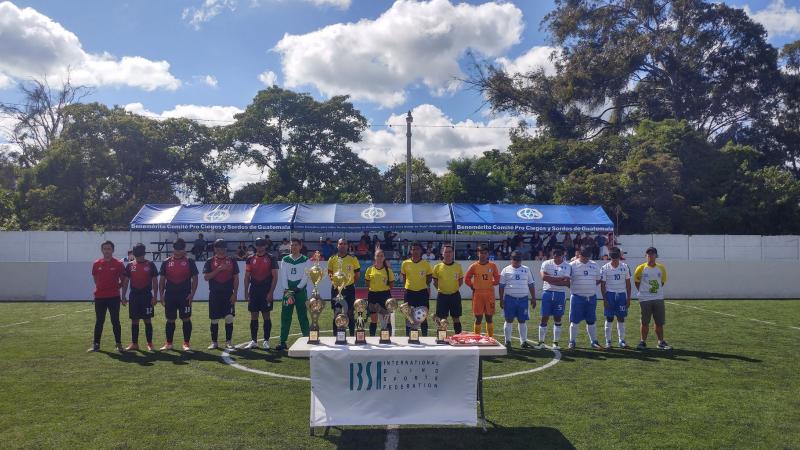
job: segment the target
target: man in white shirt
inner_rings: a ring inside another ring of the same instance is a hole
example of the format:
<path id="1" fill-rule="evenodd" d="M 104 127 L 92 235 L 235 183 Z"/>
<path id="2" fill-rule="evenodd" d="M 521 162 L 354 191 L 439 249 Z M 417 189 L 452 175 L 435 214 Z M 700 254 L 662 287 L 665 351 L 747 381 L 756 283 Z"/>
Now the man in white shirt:
<path id="1" fill-rule="evenodd" d="M 617 325 L 619 348 L 629 348 L 625 341 L 625 321 L 630 303 L 631 293 L 631 274 L 628 265 L 620 261 L 622 253 L 618 247 L 611 247 L 610 252 L 611 262 L 605 264 L 601 269 L 601 292 L 603 296 L 604 307 L 606 348 L 611 349 L 612 324 L 615 316 L 617 320 Z"/>
<path id="2" fill-rule="evenodd" d="M 665 308 L 664 293 L 664 286 L 667 280 L 667 271 L 664 265 L 655 261 L 658 255 L 655 247 L 651 247 L 646 250 L 647 261 L 635 269 L 633 278 L 639 294 L 638 299 L 641 311 L 641 323 L 640 330 L 641 340 L 637 347 L 638 350 L 647 350 L 646 342 L 649 332 L 649 326 L 651 318 L 654 320 L 659 349 L 666 350 L 673 349 L 664 339 Z"/>
<path id="3" fill-rule="evenodd" d="M 517 318 L 520 343 L 522 348 L 531 348 L 527 340 L 527 323 L 529 316 L 528 301 L 531 310 L 535 309 L 536 303 L 534 278 L 531 271 L 528 267 L 521 264 L 522 258 L 521 252 L 515 250 L 511 252 L 511 265 L 506 267 L 501 271 L 499 284 L 500 306 L 504 311 L 505 321 L 504 328 L 505 344 L 507 348 L 511 350 L 511 343 L 513 320 Z"/>
<path id="4" fill-rule="evenodd" d="M 592 248 L 588 246 L 582 246 L 579 259 L 571 262 L 572 271 L 570 287 L 572 294 L 570 298 L 570 328 L 569 332 L 570 338 L 569 349 L 574 349 L 576 345 L 576 339 L 578 332 L 578 325 L 585 320 L 588 336 L 589 334 L 591 349 L 602 349 L 597 340 L 596 329 L 596 320 L 597 286 L 601 281 L 600 267 L 593 261 L 589 259 L 592 253 Z"/>
<path id="5" fill-rule="evenodd" d="M 561 320 L 565 310 L 566 295 L 570 285 L 572 269 L 569 263 L 564 259 L 565 249 L 560 244 L 553 247 L 553 258 L 544 262 L 541 267 L 540 275 L 543 280 L 543 291 L 541 311 L 541 322 L 539 328 L 537 348 L 544 348 L 544 340 L 546 335 L 549 317 L 553 316 L 554 321 L 553 336 L 553 349 L 558 349 L 561 332 Z"/>

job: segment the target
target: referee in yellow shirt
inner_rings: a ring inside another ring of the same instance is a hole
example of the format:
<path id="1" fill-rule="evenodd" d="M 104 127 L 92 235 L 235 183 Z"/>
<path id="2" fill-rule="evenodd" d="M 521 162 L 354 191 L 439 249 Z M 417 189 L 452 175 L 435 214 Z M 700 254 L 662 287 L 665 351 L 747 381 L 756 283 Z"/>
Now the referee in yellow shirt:
<path id="1" fill-rule="evenodd" d="M 337 254 L 330 257 L 328 261 L 328 270 L 329 276 L 341 269 L 343 273 L 351 275 L 352 282 L 345 287 L 341 292 L 347 303 L 347 313 L 349 320 L 348 327 L 351 336 L 354 335 L 355 325 L 354 313 L 355 291 L 354 283 L 358 280 L 360 271 L 360 263 L 356 257 L 348 254 L 348 242 L 343 238 L 338 240 L 337 245 Z M 336 330 L 335 319 L 336 315 L 340 313 L 342 308 L 334 304 L 332 299 L 333 318 L 333 329 Z M 333 299 L 338 293 L 336 288 L 331 286 L 331 298 Z"/>
<path id="2" fill-rule="evenodd" d="M 387 323 L 387 328 L 391 334 L 392 325 L 388 319 L 389 313 L 385 308 L 385 303 L 391 296 L 391 287 L 395 281 L 395 277 L 393 272 L 385 258 L 384 250 L 377 248 L 374 255 L 374 264 L 365 271 L 365 280 L 368 287 L 368 308 L 370 315 L 369 336 L 375 336 L 377 331 L 378 315 L 381 315 L 382 323 Z"/>
<path id="3" fill-rule="evenodd" d="M 403 279 L 405 290 L 405 301 L 413 307 L 418 307 L 423 306 L 429 309 L 429 302 L 430 294 L 429 287 L 432 277 L 432 269 L 428 261 L 422 259 L 422 249 L 420 243 L 415 241 L 411 246 L 411 257 L 403 262 L 401 266 L 401 274 Z M 427 320 L 421 323 L 422 336 L 427 336 L 428 326 Z M 410 325 L 407 319 L 406 324 L 406 335 L 410 335 Z"/>
<path id="4" fill-rule="evenodd" d="M 462 314 L 462 301 L 459 289 L 463 285 L 464 275 L 463 270 L 460 264 L 454 261 L 454 251 L 453 246 L 449 244 L 445 244 L 442 251 L 443 261 L 434 266 L 432 276 L 434 285 L 437 289 L 438 293 L 437 297 L 436 316 L 440 319 L 445 319 L 450 315 L 453 319 L 453 326 L 456 334 L 461 333 L 462 329 L 460 318 Z"/>

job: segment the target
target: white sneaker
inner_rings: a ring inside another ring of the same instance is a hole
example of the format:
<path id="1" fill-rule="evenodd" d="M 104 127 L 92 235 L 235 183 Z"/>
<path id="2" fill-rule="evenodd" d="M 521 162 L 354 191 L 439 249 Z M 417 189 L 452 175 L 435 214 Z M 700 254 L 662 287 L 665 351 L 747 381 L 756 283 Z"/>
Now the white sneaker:
<path id="1" fill-rule="evenodd" d="M 173 349 L 173 344 L 171 343 L 165 343 L 160 349 L 160 351 L 168 351 Z"/>
<path id="2" fill-rule="evenodd" d="M 557 341 L 554 341 L 551 347 L 551 349 L 555 350 L 559 350 L 560 349 L 559 345 Z"/>
<path id="3" fill-rule="evenodd" d="M 228 350 L 232 351 L 235 350 L 235 347 L 233 346 L 231 341 L 226 341 L 225 344 L 225 349 Z"/>
<path id="4" fill-rule="evenodd" d="M 270 350 L 269 340 L 264 340 L 263 343 L 263 349 L 266 350 Z"/>
<path id="5" fill-rule="evenodd" d="M 217 342 L 212 342 L 207 348 L 207 349 L 212 350 L 214 349 L 218 349 L 219 347 Z"/>
<path id="6" fill-rule="evenodd" d="M 182 350 L 186 352 L 190 352 L 192 351 L 189 343 L 188 342 L 184 342 L 182 346 Z"/>
<path id="7" fill-rule="evenodd" d="M 244 349 L 251 350 L 249 349 L 257 348 L 258 346 L 256 342 L 252 340 L 250 341 L 241 347 Z M 226 345 L 227 347 L 227 342 Z"/>

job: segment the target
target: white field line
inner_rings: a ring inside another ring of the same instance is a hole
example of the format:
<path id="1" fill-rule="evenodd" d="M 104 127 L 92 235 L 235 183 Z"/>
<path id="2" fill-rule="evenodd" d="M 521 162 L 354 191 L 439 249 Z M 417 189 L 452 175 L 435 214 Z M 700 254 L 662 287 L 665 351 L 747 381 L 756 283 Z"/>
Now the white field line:
<path id="1" fill-rule="evenodd" d="M 690 308 L 700 310 L 706 312 L 722 315 L 735 318 L 741 318 L 735 315 L 716 311 L 698 307 L 694 306 L 681 304 L 669 301 L 668 302 L 669 304 L 681 307 Z M 766 321 L 758 319 L 752 318 L 748 318 L 748 320 L 759 323 L 771 325 L 778 325 L 774 322 Z M 790 326 L 787 327 L 793 329 L 800 330 L 800 327 Z"/>
<path id="2" fill-rule="evenodd" d="M 2 328 L 14 326 L 30 323 L 30 321 L 23 321 L 25 322 L 14 323 L 10 324 L 0 325 L 0 328 Z"/>

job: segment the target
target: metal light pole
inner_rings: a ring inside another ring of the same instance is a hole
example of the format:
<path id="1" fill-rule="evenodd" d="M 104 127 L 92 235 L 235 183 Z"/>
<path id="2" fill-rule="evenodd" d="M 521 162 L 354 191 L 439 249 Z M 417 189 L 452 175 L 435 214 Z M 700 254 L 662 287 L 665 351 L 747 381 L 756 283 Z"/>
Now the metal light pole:
<path id="1" fill-rule="evenodd" d="M 409 109 L 406 119 L 407 125 L 407 131 L 406 135 L 407 139 L 406 171 L 405 182 L 405 194 L 406 204 L 411 204 L 411 170 L 412 166 L 411 151 L 411 125 L 413 121 L 413 118 Z"/>

